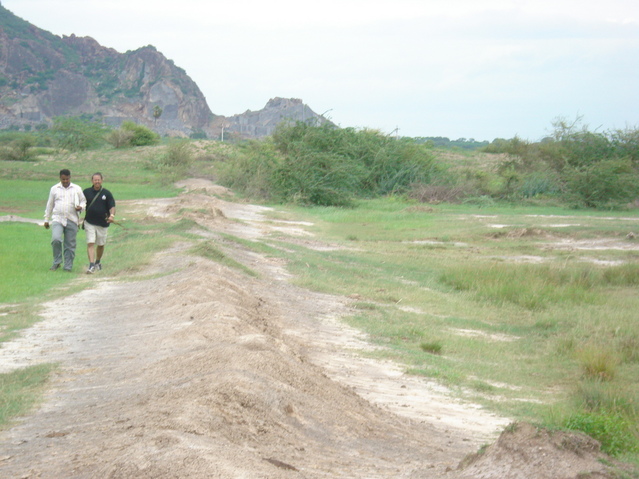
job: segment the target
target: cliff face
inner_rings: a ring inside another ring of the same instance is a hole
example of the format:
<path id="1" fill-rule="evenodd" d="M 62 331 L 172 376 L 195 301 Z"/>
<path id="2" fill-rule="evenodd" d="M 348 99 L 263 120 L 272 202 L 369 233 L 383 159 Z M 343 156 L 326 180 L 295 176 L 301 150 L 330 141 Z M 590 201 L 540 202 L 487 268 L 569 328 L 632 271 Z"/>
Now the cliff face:
<path id="1" fill-rule="evenodd" d="M 151 127 L 162 134 L 188 135 L 194 131 L 207 129 L 213 116 L 202 93 L 188 75 L 151 46 L 121 54 L 114 50 L 100 45 L 90 37 L 58 37 L 23 21 L 0 5 L 0 128 L 50 122 L 53 117 L 64 115 L 86 115 L 102 119 L 105 123 L 116 126 L 126 120 L 132 120 Z"/>
<path id="2" fill-rule="evenodd" d="M 57 116 L 84 116 L 98 120 L 115 127 L 128 120 L 147 126 L 162 135 L 177 136 L 188 136 L 194 133 L 203 133 L 212 138 L 221 137 L 225 131 L 239 137 L 254 138 L 271 134 L 279 121 L 286 119 L 307 121 L 319 117 L 298 99 L 271 99 L 264 109 L 258 112 L 247 112 L 227 118 L 214 115 L 197 85 L 185 72 L 151 45 L 124 54 L 103 46 L 90 37 L 56 36 L 17 17 L 0 5 L 0 129 L 32 127 L 49 123 Z"/>

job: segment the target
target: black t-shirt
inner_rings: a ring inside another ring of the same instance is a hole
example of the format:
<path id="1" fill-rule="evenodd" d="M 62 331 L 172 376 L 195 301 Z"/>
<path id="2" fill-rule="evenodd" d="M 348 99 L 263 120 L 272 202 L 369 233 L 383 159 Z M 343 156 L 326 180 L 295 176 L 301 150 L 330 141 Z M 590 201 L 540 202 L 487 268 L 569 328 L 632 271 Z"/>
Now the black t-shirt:
<path id="1" fill-rule="evenodd" d="M 111 208 L 115 207 L 115 201 L 110 191 L 106 189 L 102 188 L 101 191 L 97 191 L 92 187 L 83 190 L 87 203 L 87 209 L 85 217 L 85 221 L 96 226 L 108 227 L 109 223 L 106 221 Z M 99 196 L 93 201 L 94 197 L 99 194 Z"/>

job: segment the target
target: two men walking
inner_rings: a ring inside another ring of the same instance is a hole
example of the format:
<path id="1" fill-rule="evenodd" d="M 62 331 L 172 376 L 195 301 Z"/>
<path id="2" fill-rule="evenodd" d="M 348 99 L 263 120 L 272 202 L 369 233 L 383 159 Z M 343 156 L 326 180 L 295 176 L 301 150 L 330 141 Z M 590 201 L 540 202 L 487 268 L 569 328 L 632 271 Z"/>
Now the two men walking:
<path id="1" fill-rule="evenodd" d="M 85 226 L 89 264 L 88 273 L 93 273 L 101 268 L 101 260 L 106 242 L 108 226 L 115 220 L 115 201 L 111 192 L 102 187 L 103 178 L 101 173 L 95 173 L 92 178 L 92 187 L 83 190 L 77 185 L 71 182 L 71 172 L 67 169 L 62 169 L 60 173 L 60 182 L 51 188 L 45 211 L 44 223 L 45 229 L 52 229 L 52 241 L 53 263 L 50 269 L 54 271 L 58 269 L 64 261 L 64 270 L 71 272 L 75 256 L 76 238 L 80 223 L 80 213 L 86 209 Z"/>

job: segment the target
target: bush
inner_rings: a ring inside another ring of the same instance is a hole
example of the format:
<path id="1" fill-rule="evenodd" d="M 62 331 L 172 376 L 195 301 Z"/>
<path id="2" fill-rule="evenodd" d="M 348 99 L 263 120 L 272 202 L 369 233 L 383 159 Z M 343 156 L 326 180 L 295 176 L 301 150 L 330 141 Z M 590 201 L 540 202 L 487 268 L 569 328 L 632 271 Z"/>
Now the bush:
<path id="1" fill-rule="evenodd" d="M 438 355 L 442 353 L 443 347 L 442 343 L 438 340 L 433 340 L 435 341 L 425 342 L 421 342 L 420 344 L 420 348 L 425 352 Z"/>
<path id="2" fill-rule="evenodd" d="M 98 147 L 104 143 L 107 130 L 102 124 L 84 120 L 77 117 L 56 117 L 49 133 L 58 147 L 71 151 L 80 151 Z"/>
<path id="3" fill-rule="evenodd" d="M 532 198 L 541 195 L 553 195 L 561 193 L 561 183 L 557 175 L 551 171 L 535 171 L 522 177 L 517 187 L 516 192 L 519 197 L 528 198 Z"/>
<path id="4" fill-rule="evenodd" d="M 173 181 L 184 176 L 193 161 L 193 152 L 189 143 L 186 139 L 170 143 L 164 150 L 162 154 L 149 160 L 149 164 L 150 168 L 161 172 L 167 180 Z"/>
<path id="5" fill-rule="evenodd" d="M 639 130 L 620 130 L 612 132 L 594 132 L 580 126 L 581 118 L 571 123 L 561 119 L 553 121 L 553 134 L 537 143 L 530 143 L 516 137 L 510 140 L 497 139 L 485 148 L 486 152 L 508 154 L 501 168 L 502 184 L 498 190 L 487 192 L 493 197 L 498 191 L 500 196 L 514 194 L 531 198 L 541 194 L 557 195 L 577 206 L 600 208 L 618 208 L 636 199 L 639 194 Z M 510 168 L 513 172 L 506 174 Z"/>
<path id="6" fill-rule="evenodd" d="M 299 154 L 286 156 L 281 164 L 273 171 L 272 180 L 273 193 L 281 200 L 302 204 L 328 206 L 350 206 L 356 191 L 359 178 L 363 174 L 358 171 L 358 165 L 350 164 L 338 155 L 326 152 L 320 153 L 299 155 Z"/>
<path id="7" fill-rule="evenodd" d="M 132 134 L 130 142 L 131 146 L 144 146 L 153 145 L 159 143 L 160 139 L 159 135 L 148 128 L 142 125 L 137 124 L 131 121 L 125 121 L 120 128 L 124 131 Z"/>
<path id="8" fill-rule="evenodd" d="M 218 167 L 219 181 L 226 186 L 235 190 L 246 196 L 263 200 L 271 200 L 273 195 L 272 178 L 274 171 L 281 159 L 275 150 L 272 143 L 268 141 L 252 141 L 240 144 L 237 148 L 230 150 L 230 154 L 221 158 Z"/>
<path id="9" fill-rule="evenodd" d="M 35 156 L 35 151 L 33 148 L 36 143 L 35 138 L 29 135 L 23 135 L 7 144 L 7 145 L 0 148 L 0 160 L 11 161 L 31 161 Z"/>
<path id="10" fill-rule="evenodd" d="M 201 129 L 196 129 L 198 130 L 195 130 L 188 136 L 192 139 L 207 139 L 208 137 L 206 133 Z"/>
<path id="11" fill-rule="evenodd" d="M 428 147 L 407 139 L 396 139 L 373 130 L 340 129 L 328 124 L 314 126 L 299 122 L 293 125 L 282 123 L 273 136 L 274 147 L 282 156 L 282 161 L 274 173 L 274 185 L 279 195 L 287 201 L 293 199 L 306 203 L 328 205 L 346 205 L 355 197 L 365 197 L 408 192 L 414 183 L 429 183 L 436 169 Z"/>
<path id="12" fill-rule="evenodd" d="M 588 207 L 602 208 L 619 207 L 631 202 L 639 196 L 639 174 L 633 167 L 629 159 L 610 159 L 600 161 L 589 165 L 568 169 L 566 176 L 568 190 L 573 196 L 577 202 Z"/>
<path id="13" fill-rule="evenodd" d="M 193 160 L 193 152 L 188 141 L 176 141 L 169 144 L 166 149 L 165 153 L 161 159 L 162 165 L 170 169 L 180 169 L 184 170 L 190 166 Z"/>
<path id="14" fill-rule="evenodd" d="M 630 389 L 626 390 L 618 384 L 597 380 L 586 380 L 580 383 L 573 396 L 573 410 L 560 424 L 567 429 L 580 431 L 598 440 L 601 444 L 603 451 L 614 456 L 626 453 L 639 453 L 639 431 L 637 419 L 639 418 L 639 402 L 636 393 L 632 393 Z"/>
<path id="15" fill-rule="evenodd" d="M 635 453 L 639 452 L 639 436 L 636 423 L 628 417 L 614 412 L 611 413 L 603 412 L 587 412 L 575 413 L 568 418 L 563 426 L 568 429 L 581 431 L 599 441 L 603 452 L 615 456 L 625 453 Z"/>
<path id="16" fill-rule="evenodd" d="M 106 138 L 107 142 L 116 148 L 122 148 L 126 147 L 131 146 L 131 142 L 134 136 L 134 132 L 129 130 L 119 129 L 111 131 Z"/>

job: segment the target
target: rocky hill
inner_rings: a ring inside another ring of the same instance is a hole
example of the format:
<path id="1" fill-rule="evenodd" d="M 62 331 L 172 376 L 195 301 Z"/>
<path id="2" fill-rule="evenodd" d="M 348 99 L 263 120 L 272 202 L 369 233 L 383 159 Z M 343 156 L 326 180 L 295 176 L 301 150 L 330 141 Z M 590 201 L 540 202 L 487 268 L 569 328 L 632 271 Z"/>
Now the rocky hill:
<path id="1" fill-rule="evenodd" d="M 301 121 L 315 121 L 320 123 L 329 122 L 324 117 L 316 114 L 309 107 L 303 103 L 301 99 L 287 99 L 277 97 L 269 100 L 264 108 L 258 111 L 252 111 L 248 110 L 241 114 L 237 114 L 224 119 L 227 130 L 240 136 L 256 138 L 271 135 L 276 127 L 282 120 Z"/>
<path id="2" fill-rule="evenodd" d="M 213 114 L 197 84 L 180 68 L 151 45 L 124 53 L 102 46 L 92 38 L 72 35 L 60 37 L 41 29 L 18 17 L 0 5 L 0 129 L 15 128 L 36 128 L 49 125 L 56 116 L 82 116 L 98 120 L 115 127 L 128 120 L 150 127 L 162 135 L 179 136 L 202 134 L 213 138 L 228 134 L 250 138 L 269 135 L 281 119 L 306 120 L 314 118 L 325 121 L 299 100 L 275 98 L 270 100 L 264 110 L 225 117 Z"/>

